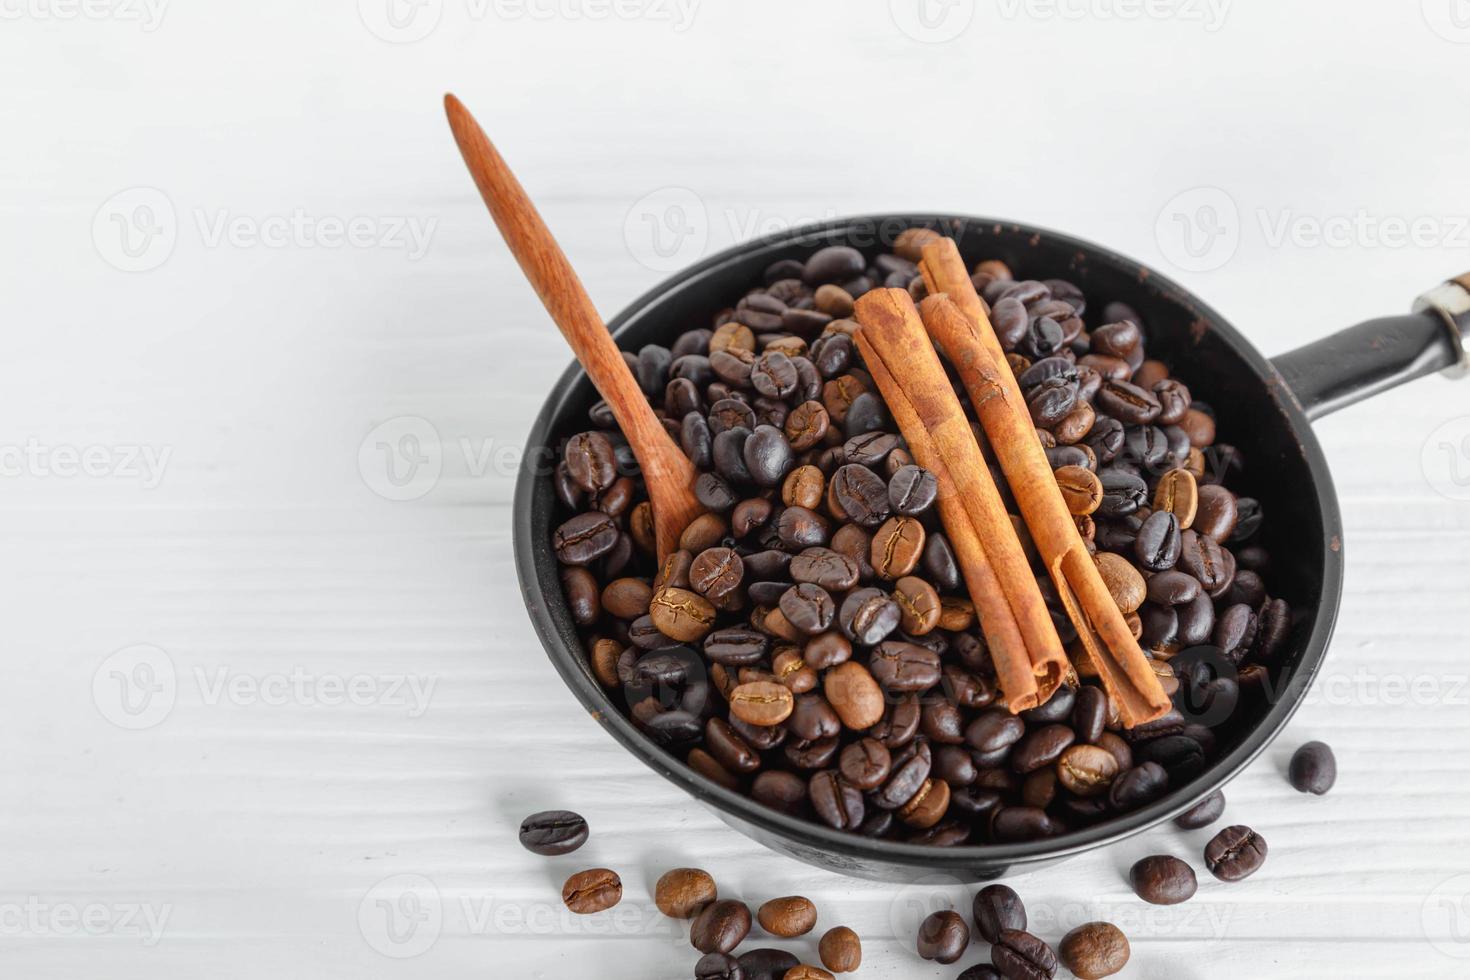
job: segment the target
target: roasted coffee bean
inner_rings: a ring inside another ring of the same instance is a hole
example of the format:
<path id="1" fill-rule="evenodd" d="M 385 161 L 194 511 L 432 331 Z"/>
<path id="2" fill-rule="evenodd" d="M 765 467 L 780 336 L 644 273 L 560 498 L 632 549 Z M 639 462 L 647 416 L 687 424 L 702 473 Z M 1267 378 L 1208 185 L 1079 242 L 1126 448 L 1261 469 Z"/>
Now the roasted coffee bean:
<path id="1" fill-rule="evenodd" d="M 717 599 L 730 595 L 739 587 L 744 575 L 744 562 L 733 549 L 720 547 L 708 549 L 700 553 L 690 565 L 689 580 L 692 590 L 708 598 Z"/>
<path id="2" fill-rule="evenodd" d="M 1000 884 L 984 886 L 973 898 L 972 913 L 976 929 L 985 941 L 992 944 L 999 942 L 1001 934 L 1008 930 L 1024 931 L 1027 925 L 1027 918 L 1024 905 L 1018 894 L 1010 887 Z"/>
<path id="3" fill-rule="evenodd" d="M 923 555 L 921 562 L 925 577 L 937 588 L 944 591 L 958 591 L 962 586 L 958 564 L 949 541 L 943 533 L 935 532 L 927 536 Z"/>
<path id="4" fill-rule="evenodd" d="M 859 575 L 859 568 L 856 562 L 844 555 L 828 548 L 818 547 L 804 550 L 790 560 L 789 573 L 794 582 L 816 585 L 830 592 L 844 592 L 856 585 Z"/>
<path id="5" fill-rule="evenodd" d="M 561 570 L 561 578 L 567 603 L 575 621 L 580 625 L 587 626 L 596 622 L 601 613 L 601 601 L 596 578 L 586 568 L 579 566 L 567 566 Z"/>
<path id="6" fill-rule="evenodd" d="M 1075 740 L 1075 732 L 1064 724 L 1050 724 L 1027 733 L 1013 748 L 1010 758 L 1011 768 L 1017 773 L 1026 774 L 1056 762 L 1062 754 Z"/>
<path id="7" fill-rule="evenodd" d="M 797 506 L 809 509 L 815 509 L 821 506 L 825 490 L 825 478 L 819 468 L 813 465 L 802 465 L 795 468 L 788 474 L 782 484 L 781 499 L 786 506 Z"/>
<path id="8" fill-rule="evenodd" d="M 1219 648 L 1233 664 L 1238 664 L 1253 645 L 1259 624 L 1256 615 L 1250 606 L 1240 603 L 1225 609 L 1216 620 L 1213 635 L 1214 645 Z"/>
<path id="9" fill-rule="evenodd" d="M 1064 684 L 1056 689 L 1048 700 L 1042 704 L 1022 712 L 1020 716 L 1027 724 L 1037 726 L 1062 722 L 1069 718 L 1075 703 L 1076 687 Z"/>
<path id="10" fill-rule="evenodd" d="M 791 587 L 782 594 L 779 604 L 782 613 L 790 623 L 803 633 L 811 635 L 823 632 L 831 626 L 836 613 L 835 605 L 827 591 L 818 585 L 803 583 Z"/>
<path id="11" fill-rule="evenodd" d="M 662 634 L 680 642 L 692 642 L 702 639 L 714 624 L 716 613 L 709 601 L 697 593 L 679 588 L 667 587 L 655 593 L 650 601 L 649 614 L 654 624 Z"/>
<path id="12" fill-rule="evenodd" d="M 897 812 L 899 819 L 909 827 L 922 830 L 934 827 L 943 817 L 949 807 L 950 799 L 949 784 L 941 779 L 930 778 L 925 780 L 920 786 L 918 790 Z"/>
<path id="13" fill-rule="evenodd" d="M 819 955 L 824 966 L 834 973 L 854 972 L 861 966 L 862 956 L 861 942 L 856 932 L 845 926 L 837 926 L 824 933 L 819 942 Z"/>
<path id="14" fill-rule="evenodd" d="M 1121 773 L 1114 781 L 1108 793 L 1109 803 L 1116 809 L 1123 811 L 1135 809 L 1160 798 L 1168 790 L 1169 778 L 1165 769 L 1156 762 L 1146 761 Z"/>
<path id="15" fill-rule="evenodd" d="M 1090 515 L 1100 507 L 1103 495 L 1103 487 L 1099 477 L 1090 470 L 1080 466 L 1065 466 L 1055 471 L 1054 475 L 1068 509 L 1074 515 Z"/>
<path id="16" fill-rule="evenodd" d="M 853 399 L 847 410 L 843 423 L 844 434 L 849 438 L 868 432 L 876 431 L 892 425 L 891 420 L 882 399 L 875 392 L 864 392 Z"/>
<path id="17" fill-rule="evenodd" d="M 1055 976 L 1058 964 L 1057 957 L 1046 943 L 1024 930 L 1008 929 L 1001 932 L 991 951 L 991 962 L 1006 980 L 1050 980 Z"/>
<path id="18" fill-rule="evenodd" d="M 998 842 L 1015 842 L 1039 839 L 1061 833 L 1062 827 L 1044 809 L 1028 806 L 1006 806 L 999 810 L 991 820 L 991 831 Z"/>
<path id="19" fill-rule="evenodd" d="M 781 980 L 834 980 L 832 974 L 821 968 L 807 964 L 800 964 L 787 971 Z"/>
<path id="20" fill-rule="evenodd" d="M 868 737 L 849 744 L 841 751 L 839 765 L 840 774 L 847 783 L 861 790 L 873 790 L 885 781 L 891 771 L 891 755 L 887 747 L 876 739 Z"/>
<path id="21" fill-rule="evenodd" d="M 1180 569 L 1196 578 L 1207 592 L 1213 593 L 1228 586 L 1234 570 L 1228 566 L 1227 552 L 1211 537 L 1189 530 L 1183 532 L 1178 563 Z"/>
<path id="22" fill-rule="evenodd" d="M 796 956 L 786 951 L 772 948 L 757 948 L 746 952 L 737 959 L 745 980 L 783 980 L 788 971 L 798 966 L 799 960 Z"/>
<path id="23" fill-rule="evenodd" d="M 1173 568 L 1179 562 L 1182 545 L 1182 536 L 1177 516 L 1168 510 L 1154 512 L 1144 521 L 1137 534 L 1134 551 L 1137 560 L 1144 569 L 1153 572 L 1163 572 Z"/>
<path id="24" fill-rule="evenodd" d="M 1228 540 L 1235 529 L 1239 516 L 1235 495 L 1219 484 L 1206 484 L 1198 488 L 1198 504 L 1197 513 L 1192 526 L 1199 534 L 1209 536 L 1222 545 Z"/>
<path id="25" fill-rule="evenodd" d="M 695 965 L 695 980 L 745 980 L 746 975 L 735 958 L 729 954 L 716 952 L 703 955 Z"/>
<path id="26" fill-rule="evenodd" d="M 1105 378 L 1095 397 L 1096 407 L 1127 425 L 1138 425 L 1152 423 L 1162 412 L 1160 401 L 1154 394 L 1126 381 Z"/>
<path id="27" fill-rule="evenodd" d="M 573 517 L 557 528 L 553 538 L 553 546 L 560 562 L 569 565 L 586 565 L 604 556 L 616 546 L 619 536 L 617 525 L 611 517 L 598 511 L 588 511 Z"/>
<path id="28" fill-rule="evenodd" d="M 572 437 L 566 445 L 564 456 L 568 474 L 575 484 L 585 492 L 595 494 L 609 487 L 617 478 L 617 468 L 613 445 L 606 434 L 599 432 L 584 432 Z"/>
<path id="29" fill-rule="evenodd" d="M 778 683 L 765 681 L 756 681 L 739 685 L 733 690 L 730 697 L 730 707 L 732 714 L 748 724 L 767 727 L 778 724 L 790 716 L 794 707 L 794 697 L 790 690 Z"/>
<path id="30" fill-rule="evenodd" d="M 719 900 L 708 905 L 696 915 L 691 925 L 690 936 L 691 944 L 702 953 L 720 952 L 729 953 L 745 939 L 751 928 L 751 915 L 747 906 L 741 902 L 730 900 Z"/>
<path id="31" fill-rule="evenodd" d="M 912 800 L 928 779 L 932 766 L 932 754 L 926 742 L 916 741 L 907 747 L 894 759 L 890 776 L 873 795 L 872 802 L 881 809 L 895 810 Z"/>
<path id="32" fill-rule="evenodd" d="M 957 980 L 1003 980 L 1002 976 L 993 966 L 982 964 L 969 967 L 960 974 Z"/>
<path id="33" fill-rule="evenodd" d="M 1203 828 L 1216 821 L 1223 813 L 1226 801 L 1222 792 L 1217 790 L 1192 808 L 1175 818 L 1175 824 L 1184 829 L 1190 830 Z"/>
<path id="34" fill-rule="evenodd" d="M 851 657 L 852 649 L 851 642 L 839 632 L 830 631 L 811 638 L 803 648 L 803 660 L 813 669 L 821 671 L 845 662 Z"/>
<path id="35" fill-rule="evenodd" d="M 979 752 L 990 753 L 1009 749 L 1025 735 L 1025 724 L 1021 719 L 1003 708 L 993 708 L 982 712 L 971 721 L 965 732 L 965 741 Z"/>
<path id="36" fill-rule="evenodd" d="M 1189 529 L 1195 520 L 1198 506 L 1198 490 L 1195 478 L 1188 470 L 1182 468 L 1169 471 L 1160 478 L 1153 500 L 1153 507 L 1156 513 L 1166 511 L 1175 514 L 1181 529 Z"/>
<path id="37" fill-rule="evenodd" d="M 584 818 L 572 811 L 554 810 L 535 813 L 522 820 L 519 831 L 519 839 L 522 846 L 536 854 L 552 856 L 570 853 L 578 849 L 586 842 L 588 835 L 588 826 Z"/>
<path id="38" fill-rule="evenodd" d="M 570 911 L 580 915 L 591 914 L 605 910 L 618 904 L 622 896 L 622 886 L 619 876 L 612 870 L 597 868 L 576 873 L 567 879 L 562 890 L 562 900 Z"/>
<path id="39" fill-rule="evenodd" d="M 898 749 L 908 745 L 916 736 L 921 720 L 921 706 L 916 695 L 909 694 L 887 705 L 878 722 L 871 726 L 869 734 L 891 750 Z"/>
<path id="40" fill-rule="evenodd" d="M 930 914 L 920 925 L 917 943 L 918 954 L 924 959 L 949 964 L 959 960 L 969 945 L 970 931 L 965 921 L 958 913 L 951 910 L 944 910 Z"/>
<path id="41" fill-rule="evenodd" d="M 718 895 L 714 879 L 704 870 L 692 868 L 676 868 L 663 874 L 656 883 L 654 896 L 655 904 L 664 915 L 679 919 L 693 918 L 701 909 L 715 901 Z"/>
<path id="42" fill-rule="evenodd" d="M 844 633 L 855 642 L 867 646 L 878 644 L 898 627 L 902 611 L 887 593 L 875 588 L 864 588 L 851 591 L 844 600 L 839 610 L 838 621 Z"/>
<path id="43" fill-rule="evenodd" d="M 1267 855 L 1267 847 L 1265 839 L 1245 825 L 1234 825 L 1221 830 L 1206 846 L 1204 854 L 1207 867 L 1217 879 L 1229 882 L 1239 881 L 1251 875 L 1261 867 Z"/>
<path id="44" fill-rule="evenodd" d="M 887 691 L 900 693 L 924 691 L 938 683 L 941 675 L 941 660 L 934 652 L 916 644 L 900 641 L 885 641 L 874 648 L 869 660 L 869 669 L 880 686 Z"/>
<path id="45" fill-rule="evenodd" d="M 1130 956 L 1130 947 L 1125 935 L 1115 925 L 1105 922 L 1089 922 L 1073 929 L 1065 935 L 1059 946 L 1060 961 L 1080 980 L 1096 980 L 1116 974 L 1126 966 Z"/>
<path id="46" fill-rule="evenodd" d="M 1072 745 L 1057 759 L 1056 770 L 1058 779 L 1067 790 L 1081 797 L 1097 796 L 1106 792 L 1119 771 L 1117 760 L 1106 750 L 1094 745 Z"/>
<path id="47" fill-rule="evenodd" d="M 1134 746 L 1134 757 L 1141 763 L 1156 762 L 1164 768 L 1170 785 L 1181 786 L 1204 771 L 1206 759 L 1202 748 L 1196 740 L 1182 734 L 1165 736 L 1146 741 Z"/>
<path id="48" fill-rule="evenodd" d="M 855 248 L 834 245 L 823 248 L 814 253 L 805 263 L 802 274 L 803 281 L 811 287 L 826 283 L 841 283 L 850 281 L 861 275 L 866 265 L 864 257 Z"/>
<path id="49" fill-rule="evenodd" d="M 786 507 L 777 519 L 776 528 L 780 544 L 788 551 L 798 551 L 812 547 L 827 545 L 829 526 L 827 520 L 818 513 L 802 507 Z"/>
<path id="50" fill-rule="evenodd" d="M 898 579 L 911 573 L 918 565 L 923 549 L 925 534 L 922 524 L 915 518 L 899 516 L 887 519 L 875 533 L 871 544 L 870 563 L 880 577 L 891 580 Z"/>
<path id="51" fill-rule="evenodd" d="M 878 723 L 884 715 L 884 694 L 878 682 L 866 667 L 854 661 L 846 661 L 828 670 L 823 677 L 823 689 L 827 700 L 847 728 L 859 731 Z"/>
<path id="52" fill-rule="evenodd" d="M 764 770 L 757 775 L 752 784 L 751 794 L 754 799 L 769 807 L 793 815 L 799 815 L 807 799 L 807 785 L 805 780 L 790 772 L 779 770 Z"/>
<path id="53" fill-rule="evenodd" d="M 928 510 L 937 498 L 938 485 L 934 474 L 916 465 L 910 464 L 898 469 L 888 483 L 888 498 L 893 512 L 902 515 L 919 515 Z"/>
<path id="54" fill-rule="evenodd" d="M 760 766 L 760 758 L 754 748 L 725 721 L 719 718 L 709 718 L 705 726 L 705 746 L 721 765 L 733 773 L 745 774 L 756 771 Z"/>
<path id="55" fill-rule="evenodd" d="M 1104 552 L 1098 554 L 1095 559 L 1100 575 L 1114 602 L 1123 613 L 1135 612 L 1143 603 L 1147 590 L 1147 585 L 1143 577 L 1133 565 L 1119 555 Z"/>
<path id="56" fill-rule="evenodd" d="M 846 515 L 857 524 L 867 527 L 876 527 L 889 517 L 891 504 L 889 500 L 887 486 L 879 476 L 866 466 L 850 463 L 837 468 L 830 481 L 830 493 Z"/>
<path id="57" fill-rule="evenodd" d="M 929 633 L 938 626 L 942 609 L 940 597 L 934 587 L 922 579 L 906 575 L 896 582 L 892 598 L 900 609 L 900 627 L 909 635 L 918 637 Z"/>
<path id="58" fill-rule="evenodd" d="M 814 928 L 817 918 L 816 906 L 808 899 L 798 895 L 768 900 L 757 909 L 757 921 L 766 932 L 782 938 L 792 938 L 806 934 Z"/>
<path id="59" fill-rule="evenodd" d="M 717 663 L 732 667 L 750 666 L 763 660 L 768 650 L 768 638 L 758 631 L 740 627 L 731 627 L 710 632 L 705 638 L 702 647 L 706 656 Z"/>
<path id="60" fill-rule="evenodd" d="M 1147 500 L 1147 485 L 1144 480 L 1135 474 L 1119 468 L 1110 468 L 1100 471 L 1099 477 L 1103 490 L 1103 496 L 1095 513 L 1101 517 L 1109 518 L 1124 517 L 1137 511 Z"/>
<path id="61" fill-rule="evenodd" d="M 1144 901 L 1157 905 L 1170 905 L 1182 903 L 1193 897 L 1198 886 L 1194 870 L 1185 862 L 1171 855 L 1155 855 L 1138 860 L 1130 869 L 1130 881 L 1134 891 Z"/>
<path id="62" fill-rule="evenodd" d="M 1335 757 L 1330 747 L 1321 741 L 1310 741 L 1299 747 L 1292 755 L 1289 766 L 1289 782 L 1300 792 L 1324 796 L 1335 783 L 1337 772 Z"/>

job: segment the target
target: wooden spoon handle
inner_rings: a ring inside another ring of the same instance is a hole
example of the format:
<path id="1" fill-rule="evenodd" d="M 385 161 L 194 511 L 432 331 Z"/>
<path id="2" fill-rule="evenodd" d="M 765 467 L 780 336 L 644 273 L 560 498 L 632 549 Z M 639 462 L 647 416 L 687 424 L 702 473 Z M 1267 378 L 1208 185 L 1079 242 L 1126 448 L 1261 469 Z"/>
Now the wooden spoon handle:
<path id="1" fill-rule="evenodd" d="M 657 514 L 661 554 L 666 551 L 667 529 L 675 536 L 698 510 L 691 493 L 695 469 L 659 421 L 579 279 L 522 186 L 466 107 L 452 95 L 445 95 L 446 114 L 457 143 L 483 199 L 503 237 L 523 271 L 611 411 L 634 450 L 658 512 L 661 496 L 672 499 L 672 486 L 687 500 L 662 508 L 673 513 Z"/>
<path id="2" fill-rule="evenodd" d="M 657 419 L 577 275 L 522 186 L 466 107 L 454 95 L 445 95 L 446 111 L 453 134 L 483 199 L 503 237 L 531 284 L 633 445 L 672 441 Z"/>

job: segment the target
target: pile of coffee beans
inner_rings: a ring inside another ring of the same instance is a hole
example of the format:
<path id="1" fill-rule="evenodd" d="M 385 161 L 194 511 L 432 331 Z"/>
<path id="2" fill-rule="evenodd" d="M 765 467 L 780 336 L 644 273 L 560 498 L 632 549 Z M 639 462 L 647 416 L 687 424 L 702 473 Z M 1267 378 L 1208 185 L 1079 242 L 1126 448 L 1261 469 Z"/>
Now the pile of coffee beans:
<path id="1" fill-rule="evenodd" d="M 981 261 L 973 273 L 1080 532 L 1176 708 L 1161 719 L 1128 731 L 1086 662 L 1055 590 L 1038 561 L 1036 577 L 1080 672 L 1046 704 L 1016 716 L 1000 706 L 993 666 L 935 506 L 935 477 L 915 464 L 851 341 L 853 299 L 879 285 L 924 292 L 914 264 L 928 230 L 900 235 L 893 252 L 867 256 L 845 245 L 820 248 L 803 261 L 781 260 L 711 323 L 624 355 L 659 418 L 699 470 L 695 493 L 708 512 L 686 528 L 672 557 L 656 562 L 650 508 L 632 454 L 604 402 L 591 407 L 587 429 L 566 436 L 553 482 L 564 511 L 552 537 L 570 612 L 583 631 L 591 670 L 644 733 L 704 776 L 775 809 L 844 831 L 940 846 L 1042 839 L 1141 807 L 1199 775 L 1244 724 L 1286 641 L 1292 610 L 1269 592 L 1270 558 L 1258 539 L 1265 517 L 1258 502 L 1230 490 L 1244 463 L 1240 452 L 1218 441 L 1214 412 L 1146 351 L 1148 323 L 1123 303 L 1097 303 L 1064 279 L 1020 279 L 1002 261 Z"/>

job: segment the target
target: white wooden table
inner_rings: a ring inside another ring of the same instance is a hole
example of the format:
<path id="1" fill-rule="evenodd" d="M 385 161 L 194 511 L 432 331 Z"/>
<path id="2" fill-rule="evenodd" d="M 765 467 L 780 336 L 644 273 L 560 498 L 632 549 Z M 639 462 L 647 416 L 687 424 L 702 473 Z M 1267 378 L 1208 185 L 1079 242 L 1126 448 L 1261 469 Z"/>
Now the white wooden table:
<path id="1" fill-rule="evenodd" d="M 742 238 L 811 218 L 902 207 L 1002 215 L 1069 230 L 1155 263 L 1205 295 L 1270 354 L 1405 304 L 1421 289 L 1470 267 L 1465 2 L 1396 3 L 975 0 L 824 2 L 377 0 L 332 4 L 21 0 L 0 5 L 0 326 L 0 514 L 6 681 L 0 688 L 0 970 L 12 977 L 688 977 L 695 955 L 648 901 L 663 868 L 696 862 L 746 900 L 802 892 L 866 939 L 864 977 L 953 977 L 911 953 L 915 914 L 969 893 L 945 880 L 903 889 L 843 879 L 763 851 L 630 758 L 583 714 L 545 660 L 521 605 L 510 561 L 509 504 L 524 433 L 568 353 L 495 236 L 446 134 L 437 100 L 452 87 L 482 116 L 609 314 L 673 269 Z M 1133 940 L 1132 977 L 1461 977 L 1470 973 L 1470 601 L 1470 387 L 1433 378 L 1319 424 L 1344 505 L 1349 568 L 1342 620 L 1323 680 L 1284 738 L 1229 789 L 1229 815 L 1270 839 L 1265 870 L 1235 887 L 1207 880 L 1188 906 L 1152 910 L 1131 898 L 1122 872 L 1150 850 L 1197 857 L 1206 835 L 1163 832 L 1015 880 L 1044 939 L 1092 917 L 1117 921 Z M 592 820 L 593 840 L 577 855 L 547 861 L 518 848 L 519 817 L 550 806 L 573 806 Z M 616 914 L 576 920 L 559 908 L 561 878 L 595 862 L 621 870 L 627 897 Z M 1327 798 L 1299 797 L 1281 775 L 1293 746 L 1314 737 L 1335 745 L 1342 776 Z"/>

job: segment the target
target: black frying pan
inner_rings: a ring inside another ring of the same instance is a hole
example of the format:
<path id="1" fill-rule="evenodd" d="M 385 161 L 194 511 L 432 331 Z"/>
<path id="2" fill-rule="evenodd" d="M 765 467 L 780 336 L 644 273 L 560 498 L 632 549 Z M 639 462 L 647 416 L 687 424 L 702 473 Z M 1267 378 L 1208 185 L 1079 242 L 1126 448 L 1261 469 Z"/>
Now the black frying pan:
<path id="1" fill-rule="evenodd" d="M 967 261 L 1002 258 L 1023 278 L 1063 278 L 1078 284 L 1095 304 L 1118 299 L 1136 308 L 1147 323 L 1150 356 L 1168 361 L 1193 394 L 1216 409 L 1221 439 L 1243 449 L 1247 470 L 1231 487 L 1260 500 L 1267 515 L 1264 542 L 1273 555 L 1272 592 L 1288 600 L 1298 615 L 1269 698 L 1251 725 L 1239 731 L 1202 775 L 1150 805 L 1091 827 L 1041 841 L 945 848 L 863 838 L 782 814 L 713 783 L 640 734 L 593 676 L 567 606 L 549 541 L 558 508 L 549 471 L 522 470 L 514 500 L 514 545 L 518 574 L 531 618 L 552 662 L 583 706 L 633 755 L 716 811 L 726 822 L 769 847 L 820 867 L 870 878 L 904 880 L 934 869 L 971 880 L 995 877 L 1011 866 L 1053 861 L 1128 837 L 1184 811 L 1234 777 L 1278 735 L 1301 702 L 1325 654 L 1341 599 L 1344 552 L 1339 507 L 1328 467 L 1309 422 L 1375 393 L 1442 369 L 1463 370 L 1470 353 L 1470 274 L 1423 297 L 1412 314 L 1370 321 L 1269 361 L 1219 315 L 1193 295 L 1146 266 L 1094 245 L 1049 231 L 986 219 L 917 214 L 841 219 L 805 226 L 732 248 L 680 273 L 635 301 L 608 325 L 626 350 L 655 342 L 667 344 L 688 327 L 709 323 L 714 314 L 759 282 L 764 269 L 779 258 L 803 259 L 820 246 L 845 243 L 870 254 L 889 249 L 900 230 L 928 226 L 956 238 Z M 598 397 L 583 371 L 575 364 L 555 384 L 527 439 L 530 456 L 586 426 L 586 411 Z"/>

